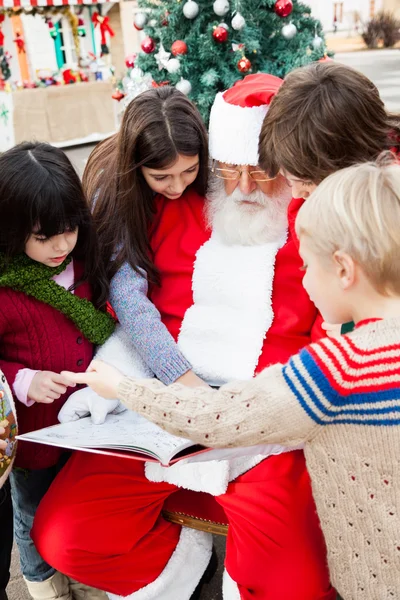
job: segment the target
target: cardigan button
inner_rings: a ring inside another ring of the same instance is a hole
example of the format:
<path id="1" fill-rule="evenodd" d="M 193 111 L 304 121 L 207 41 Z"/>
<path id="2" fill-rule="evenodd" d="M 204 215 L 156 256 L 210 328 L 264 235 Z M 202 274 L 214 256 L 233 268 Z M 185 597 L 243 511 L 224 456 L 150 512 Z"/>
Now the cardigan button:
<path id="1" fill-rule="evenodd" d="M 82 344 L 83 342 L 83 338 L 80 336 L 79 336 L 76 341 L 78 345 L 79 344 Z"/>
<path id="2" fill-rule="evenodd" d="M 83 364 L 83 359 L 79 359 L 77 362 L 77 366 L 82 366 Z"/>

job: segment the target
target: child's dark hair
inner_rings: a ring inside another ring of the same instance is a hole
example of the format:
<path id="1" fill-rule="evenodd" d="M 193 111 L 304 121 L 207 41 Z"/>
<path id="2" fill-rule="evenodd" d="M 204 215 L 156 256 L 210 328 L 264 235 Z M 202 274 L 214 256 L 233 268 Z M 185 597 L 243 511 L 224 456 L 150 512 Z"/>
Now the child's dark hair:
<path id="1" fill-rule="evenodd" d="M 108 296 L 108 282 L 100 255 L 97 237 L 89 207 L 84 194 L 80 180 L 71 163 L 63 151 L 45 143 L 33 143 L 25 142 L 0 155 L 0 250 L 4 255 L 6 260 L 24 252 L 26 242 L 33 231 L 48 238 L 79 227 L 77 243 L 70 256 L 82 262 L 84 270 L 81 280 L 74 283 L 73 289 L 84 281 L 88 281 L 92 287 L 93 303 L 99 308 L 104 307 Z"/>
<path id="2" fill-rule="evenodd" d="M 186 96 L 173 87 L 166 86 L 149 90 L 138 95 L 126 108 L 119 133 L 98 145 L 90 156 L 83 177 L 83 185 L 89 199 L 94 205 L 93 212 L 100 241 L 103 258 L 110 280 L 126 260 L 136 270 L 143 269 L 151 283 L 159 283 L 158 271 L 152 260 L 148 231 L 155 213 L 154 194 L 144 179 L 140 167 L 144 166 L 155 169 L 162 169 L 174 163 L 179 155 L 190 156 L 199 155 L 199 172 L 192 186 L 202 197 L 206 194 L 208 170 L 208 146 L 207 133 L 199 112 Z"/>
<path id="3" fill-rule="evenodd" d="M 393 147 L 397 149 L 400 142 L 399 116 L 388 115 L 375 85 L 364 75 L 350 67 L 332 61 L 307 65 L 288 74 L 272 102 L 263 123 L 259 143 L 260 164 L 271 176 L 275 176 L 281 168 L 298 178 L 318 183 L 333 172 L 357 163 L 375 160 L 383 150 Z"/>

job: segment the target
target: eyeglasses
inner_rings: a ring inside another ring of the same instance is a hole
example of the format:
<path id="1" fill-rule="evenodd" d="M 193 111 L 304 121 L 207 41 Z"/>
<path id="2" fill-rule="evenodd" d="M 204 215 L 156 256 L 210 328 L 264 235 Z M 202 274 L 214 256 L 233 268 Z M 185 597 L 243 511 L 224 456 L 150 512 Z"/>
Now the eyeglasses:
<path id="1" fill-rule="evenodd" d="M 247 173 L 252 180 L 256 182 L 261 182 L 272 181 L 276 179 L 276 177 L 269 177 L 266 172 L 260 169 L 256 170 L 248 170 L 240 168 L 236 168 L 232 165 L 222 166 L 215 166 L 220 164 L 213 160 L 211 171 L 218 178 L 226 180 L 239 180 L 243 172 L 247 172 Z"/>

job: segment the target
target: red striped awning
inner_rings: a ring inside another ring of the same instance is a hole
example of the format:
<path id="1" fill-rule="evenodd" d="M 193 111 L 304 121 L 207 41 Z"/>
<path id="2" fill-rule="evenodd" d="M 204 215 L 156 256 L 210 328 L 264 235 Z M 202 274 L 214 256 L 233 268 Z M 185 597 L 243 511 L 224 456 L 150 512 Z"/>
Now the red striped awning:
<path id="1" fill-rule="evenodd" d="M 42 7 L 60 6 L 77 5 L 92 5 L 101 3 L 112 2 L 117 2 L 120 0 L 0 0 L 0 9 L 15 8 Z"/>

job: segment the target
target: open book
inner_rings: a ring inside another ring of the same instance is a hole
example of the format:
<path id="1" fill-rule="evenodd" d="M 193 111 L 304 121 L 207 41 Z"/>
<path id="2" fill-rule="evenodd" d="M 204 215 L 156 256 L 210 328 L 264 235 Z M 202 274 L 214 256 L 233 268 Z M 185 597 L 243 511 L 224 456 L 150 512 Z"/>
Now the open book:
<path id="1" fill-rule="evenodd" d="M 142 460 L 154 460 L 165 466 L 173 464 L 182 458 L 209 451 L 203 447 L 195 444 L 189 440 L 171 435 L 141 416 L 128 410 L 119 414 L 108 414 L 104 424 L 100 425 L 93 424 L 89 416 L 76 421 L 55 425 L 18 436 L 17 439 L 70 449 L 122 456 Z"/>

